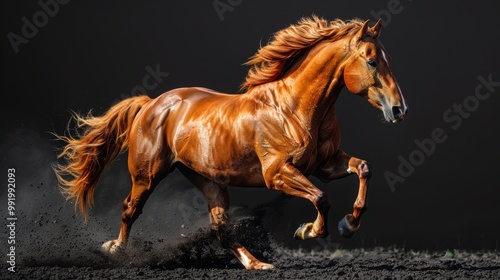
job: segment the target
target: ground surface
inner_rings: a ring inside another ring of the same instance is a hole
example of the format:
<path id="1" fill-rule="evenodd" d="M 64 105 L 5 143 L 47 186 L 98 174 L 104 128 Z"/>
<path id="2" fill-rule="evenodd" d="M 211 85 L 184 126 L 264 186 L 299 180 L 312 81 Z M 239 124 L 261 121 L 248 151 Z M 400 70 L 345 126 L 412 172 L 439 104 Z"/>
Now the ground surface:
<path id="1" fill-rule="evenodd" d="M 222 248 L 214 233 L 210 232 L 207 222 L 206 211 L 186 212 L 196 207 L 179 207 L 184 211 L 179 217 L 171 214 L 172 220 L 165 219 L 163 211 L 155 211 L 157 205 L 152 201 L 146 215 L 136 224 L 128 247 L 112 256 L 102 253 L 99 248 L 103 242 L 114 237 L 119 224 L 119 214 L 101 210 L 85 225 L 80 217 L 72 215 L 72 204 L 68 212 L 59 202 L 39 205 L 35 201 L 30 205 L 24 205 L 19 216 L 19 228 L 16 227 L 16 273 L 8 272 L 6 262 L 0 272 L 0 279 L 205 279 L 442 279 L 500 279 L 500 251 L 494 250 L 422 250 L 412 250 L 407 247 L 376 246 L 360 248 L 345 248 L 333 238 L 320 239 L 299 242 L 310 246 L 302 249 L 285 245 L 271 228 L 289 228 L 283 221 L 285 216 L 280 211 L 282 204 L 273 202 L 253 208 L 235 207 L 231 213 L 233 224 L 229 225 L 230 234 L 243 244 L 258 258 L 275 265 L 277 269 L 270 271 L 246 271 L 233 255 Z M 175 201 L 190 201 L 180 195 Z M 175 204 L 169 208 L 172 213 L 176 209 Z M 200 203 L 200 209 L 206 207 L 204 203 Z M 192 196 L 193 192 L 185 192 Z"/>
<path id="2" fill-rule="evenodd" d="M 175 268 L 176 261 L 161 262 L 138 266 L 133 264 L 129 266 L 124 264 L 116 266 L 108 262 L 96 267 L 71 267 L 51 266 L 19 267 L 15 274 L 2 271 L 2 279 L 150 279 L 177 279 L 181 278 L 194 279 L 500 279 L 500 256 L 494 252 L 417 252 L 377 248 L 368 250 L 343 250 L 316 252 L 306 252 L 286 250 L 276 250 L 267 258 L 276 265 L 277 269 L 270 271 L 246 271 L 238 264 L 221 255 L 215 254 L 213 258 L 201 255 L 196 256 L 196 252 L 181 256 L 184 262 Z"/>
<path id="3" fill-rule="evenodd" d="M 205 228 L 197 231 L 178 242 L 172 243 L 159 239 L 145 241 L 139 238 L 133 238 L 127 248 L 112 256 L 104 254 L 95 246 L 68 246 L 58 242 L 49 242 L 56 245 L 50 247 L 41 247 L 40 254 L 26 254 L 22 255 L 14 273 L 2 270 L 0 279 L 175 279 L 183 278 L 193 279 L 500 279 L 500 251 L 459 251 L 455 250 L 435 251 L 416 251 L 385 247 L 377 247 L 369 249 L 348 249 L 328 247 L 316 250 L 306 250 L 285 248 L 277 243 L 270 232 L 263 227 L 262 212 L 257 212 L 255 216 L 242 219 L 230 227 L 233 235 L 238 236 L 240 241 L 249 244 L 248 248 L 257 258 L 275 265 L 277 269 L 270 271 L 246 271 L 233 255 L 222 248 L 214 233 Z"/>
<path id="4" fill-rule="evenodd" d="M 18 241 L 29 240 L 29 243 L 22 242 L 16 254 L 16 273 L 8 272 L 6 265 L 0 272 L 0 279 L 177 279 L 181 278 L 190 279 L 500 279 L 500 252 L 496 250 L 481 251 L 451 250 L 414 250 L 395 247 L 380 247 L 348 249 L 333 244 L 319 243 L 324 245 L 314 249 L 305 249 L 289 248 L 277 242 L 269 228 L 271 222 L 276 223 L 274 218 L 266 222 L 272 212 L 264 207 L 252 212 L 252 216 L 234 215 L 240 218 L 230 226 L 231 233 L 257 257 L 276 266 L 274 271 L 246 271 L 233 255 L 222 248 L 214 233 L 210 232 L 206 226 L 182 235 L 180 241 L 155 235 L 153 227 L 145 230 L 139 225 L 127 248 L 112 256 L 102 253 L 98 248 L 106 238 L 90 224 L 84 228 L 78 228 L 79 222 L 69 226 L 65 225 L 72 218 L 64 220 L 58 212 L 50 208 L 44 216 L 29 224 L 30 227 L 20 229 Z M 21 220 L 29 220 L 27 216 Z"/>

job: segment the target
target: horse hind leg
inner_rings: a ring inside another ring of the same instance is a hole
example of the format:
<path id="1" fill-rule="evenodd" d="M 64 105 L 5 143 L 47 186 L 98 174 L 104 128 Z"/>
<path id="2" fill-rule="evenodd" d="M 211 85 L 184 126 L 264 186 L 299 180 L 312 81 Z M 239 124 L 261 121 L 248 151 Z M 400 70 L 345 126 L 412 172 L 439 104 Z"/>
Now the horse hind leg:
<path id="1" fill-rule="evenodd" d="M 113 254 L 123 247 L 126 246 L 129 236 L 132 225 L 142 212 L 143 207 L 152 192 L 153 192 L 154 188 L 150 181 L 144 181 L 135 179 L 132 186 L 132 189 L 127 197 L 124 201 L 123 204 L 122 223 L 118 239 L 106 241 L 102 246 L 102 251 Z"/>
<path id="2" fill-rule="evenodd" d="M 101 247 L 104 252 L 113 254 L 119 249 L 126 246 L 129 236 L 131 228 L 133 224 L 142 212 L 144 205 L 158 183 L 171 171 L 171 167 L 166 160 L 169 155 L 164 151 L 160 150 L 156 152 L 151 150 L 149 153 L 138 152 L 132 147 L 136 146 L 129 146 L 129 170 L 132 180 L 132 188 L 129 194 L 126 198 L 123 203 L 122 222 L 119 235 L 117 239 L 105 242 Z"/>
<path id="3" fill-rule="evenodd" d="M 238 259 L 247 270 L 259 270 L 274 269 L 275 267 L 271 264 L 265 263 L 259 260 L 255 257 L 243 246 L 236 241 L 229 228 L 229 223 L 228 210 L 230 206 L 228 190 L 226 186 L 219 185 L 205 178 L 189 169 L 180 167 L 180 169 L 185 176 L 190 179 L 190 181 L 202 191 L 208 202 L 211 230 L 215 231 L 217 237 L 225 249 L 229 249 Z"/>

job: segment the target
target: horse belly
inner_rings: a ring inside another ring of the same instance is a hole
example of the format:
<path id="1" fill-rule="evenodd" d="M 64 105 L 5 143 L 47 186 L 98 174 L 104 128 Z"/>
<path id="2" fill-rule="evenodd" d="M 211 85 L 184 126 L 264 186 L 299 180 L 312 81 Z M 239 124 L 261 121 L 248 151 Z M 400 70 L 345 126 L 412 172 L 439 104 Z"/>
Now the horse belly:
<path id="1" fill-rule="evenodd" d="M 251 136 L 240 131 L 235 131 L 231 125 L 207 125 L 207 123 L 186 125 L 177 129 L 177 135 L 174 147 L 175 160 L 181 163 L 207 178 L 217 183 L 225 185 L 252 187 L 263 187 L 265 185 L 262 173 L 262 167 L 253 147 Z"/>
<path id="2" fill-rule="evenodd" d="M 260 163 L 245 163 L 243 164 L 230 165 L 228 169 L 222 170 L 212 170 L 212 174 L 208 174 L 214 182 L 225 185 L 239 187 L 265 187 L 265 184 Z"/>
<path id="3" fill-rule="evenodd" d="M 226 143 L 223 145 L 215 145 L 222 149 L 204 149 L 199 147 L 195 148 L 193 152 L 188 155 L 182 155 L 178 160 L 191 169 L 211 180 L 222 185 L 248 187 L 264 187 L 265 185 L 262 173 L 262 167 L 256 155 L 251 152 L 245 153 L 237 152 L 229 148 L 231 146 Z"/>

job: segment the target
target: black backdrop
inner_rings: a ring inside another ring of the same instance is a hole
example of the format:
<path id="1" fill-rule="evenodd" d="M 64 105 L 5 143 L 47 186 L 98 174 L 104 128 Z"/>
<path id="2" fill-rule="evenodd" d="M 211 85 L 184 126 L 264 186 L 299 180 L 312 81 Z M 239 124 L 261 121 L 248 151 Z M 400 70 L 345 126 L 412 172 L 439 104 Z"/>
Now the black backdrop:
<path id="1" fill-rule="evenodd" d="M 267 190 L 231 189 L 232 205 L 254 207 L 262 203 L 276 203 L 274 214 L 280 217 L 273 229 L 278 239 L 291 246 L 327 246 L 334 244 L 356 247 L 394 244 L 413 248 L 498 248 L 500 236 L 498 162 L 498 111 L 500 86 L 499 30 L 498 5 L 491 1 L 458 2 L 393 0 L 386 3 L 370 1 L 283 1 L 212 0 L 194 1 L 9 1 L 2 10 L 1 54 L 2 58 L 1 163 L 1 175 L 11 166 L 17 169 L 19 211 L 23 212 L 26 225 L 38 219 L 44 206 L 34 207 L 36 203 L 61 205 L 63 212 L 73 212 L 72 206 L 60 199 L 50 165 L 55 159 L 55 142 L 49 132 L 63 133 L 72 110 L 83 113 L 91 110 L 97 114 L 142 87 L 153 98 L 174 87 L 201 86 L 225 92 L 237 92 L 248 68 L 242 65 L 273 33 L 305 16 L 314 14 L 328 19 L 357 17 L 374 21 L 380 16 L 384 21 L 381 40 L 392 57 L 394 71 L 410 108 L 409 115 L 403 123 L 392 125 L 381 123 L 379 112 L 364 101 L 344 91 L 337 104 L 343 134 L 342 147 L 346 152 L 371 161 L 374 173 L 369 192 L 369 210 L 364 216 L 362 228 L 352 240 L 342 240 L 335 230 L 337 221 L 351 209 L 357 190 L 357 178 L 351 177 L 325 184 L 312 180 L 328 193 L 332 204 L 330 223 L 332 237 L 320 242 L 292 241 L 292 234 L 300 223 L 314 219 L 315 211 L 309 203 L 297 198 L 282 200 L 278 194 Z M 125 161 L 122 156 L 104 175 L 96 195 L 97 205 L 91 213 L 98 220 L 101 212 L 115 222 L 105 234 L 117 233 L 121 203 L 129 188 Z M 172 212 L 185 211 L 192 205 L 192 187 L 176 173 L 151 198 L 142 221 L 154 209 L 165 212 L 154 219 L 174 220 Z M 6 212 L 6 185 L 1 192 L 1 214 Z M 177 199 L 169 197 L 169 184 L 175 184 L 176 194 L 186 192 Z M 144 85 L 143 79 L 154 71 L 161 73 Z M 70 227 L 82 222 L 78 220 L 61 222 Z M 177 202 L 189 207 L 173 207 Z M 136 227 L 148 228 L 145 222 Z"/>

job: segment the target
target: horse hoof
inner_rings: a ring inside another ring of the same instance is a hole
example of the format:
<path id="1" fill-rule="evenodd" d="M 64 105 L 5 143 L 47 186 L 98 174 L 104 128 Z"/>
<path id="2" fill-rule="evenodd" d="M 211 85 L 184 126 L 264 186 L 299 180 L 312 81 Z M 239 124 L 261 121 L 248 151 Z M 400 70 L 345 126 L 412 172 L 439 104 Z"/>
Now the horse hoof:
<path id="1" fill-rule="evenodd" d="M 112 254 L 116 253 L 121 247 L 121 243 L 117 240 L 110 240 L 106 242 L 101 246 L 101 250 L 103 253 Z"/>
<path id="2" fill-rule="evenodd" d="M 294 234 L 294 239 L 299 240 L 303 240 L 310 239 L 310 231 L 312 227 L 312 225 L 310 226 L 309 224 L 303 223 L 305 224 L 301 224 Z"/>
<path id="3" fill-rule="evenodd" d="M 255 266 L 254 270 L 255 269 L 258 270 L 271 270 L 275 269 L 275 266 L 271 264 L 265 263 L 260 263 L 259 265 Z"/>
<path id="4" fill-rule="evenodd" d="M 294 235 L 294 239 L 301 240 L 308 240 L 320 237 L 326 237 L 328 234 L 326 230 L 323 231 L 319 233 L 314 231 L 313 227 L 314 227 L 313 223 L 307 223 L 300 225 L 300 227 L 295 231 Z"/>
<path id="5" fill-rule="evenodd" d="M 353 215 L 349 214 L 339 221 L 338 225 L 338 229 L 341 236 L 345 238 L 351 238 L 358 229 L 359 227 L 359 225 L 356 227 L 351 224 L 348 220 L 348 216 L 350 219 L 352 216 Z"/>

